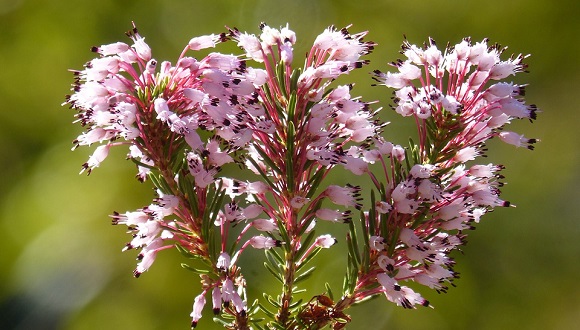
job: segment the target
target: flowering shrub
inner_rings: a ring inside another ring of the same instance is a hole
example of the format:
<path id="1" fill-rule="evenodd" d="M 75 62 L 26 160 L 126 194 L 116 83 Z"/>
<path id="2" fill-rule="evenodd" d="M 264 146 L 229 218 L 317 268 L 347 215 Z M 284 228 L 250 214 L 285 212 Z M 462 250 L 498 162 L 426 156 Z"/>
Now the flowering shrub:
<path id="1" fill-rule="evenodd" d="M 404 283 L 411 281 L 443 293 L 457 276 L 450 253 L 464 245 L 466 235 L 487 211 L 511 205 L 500 197 L 503 166 L 476 162 L 486 155 L 486 140 L 496 137 L 509 144 L 533 149 L 534 140 L 504 129 L 513 119 L 536 119 L 537 108 L 523 101 L 525 86 L 500 81 L 526 69 L 522 54 L 502 61 L 503 47 L 466 39 L 441 51 L 432 40 L 420 48 L 405 41 L 402 52 L 406 59 L 393 62 L 394 72 L 373 71 L 378 84 L 394 89 L 394 112 L 415 120 L 418 135 L 405 147 L 387 141 L 388 131 L 371 103 L 351 95 L 353 85 L 334 85 L 335 79 L 370 63 L 362 58 L 373 50 L 375 43 L 362 40 L 367 34 L 329 27 L 316 38 L 302 66 L 296 65 L 293 50 L 297 35 L 286 26 L 276 30 L 262 23 L 260 37 L 231 28 L 225 33 L 192 38 L 175 63 L 155 61 L 150 48 L 135 28 L 128 33 L 133 45 L 120 42 L 92 48 L 99 56 L 87 63 L 83 71 L 74 71 L 76 80 L 67 102 L 77 112 L 77 122 L 87 129 L 74 142 L 75 146 L 100 144 L 80 171 L 90 173 L 107 157 L 110 147 L 126 146 L 140 181 L 151 180 L 159 196 L 140 210 L 112 214 L 113 225 L 125 224 L 133 237 L 124 250 L 139 249 L 135 278 L 149 270 L 160 252 L 174 247 L 192 262 L 181 266 L 201 276 L 202 290 L 193 302 L 192 327 L 197 325 L 209 298 L 217 320 L 227 329 L 318 329 L 328 326 L 341 330 L 351 321 L 346 309 L 379 294 L 401 307 L 430 306 L 428 301 Z M 349 227 L 346 239 L 348 253 L 343 287 L 338 295 L 328 286 L 307 300 L 296 299 L 300 284 L 313 273 L 315 256 L 343 239 L 315 232 L 318 219 Z M 253 279 L 245 277 L 237 262 L 248 247 L 265 250 L 265 268 L 281 283 L 281 292 L 275 297 L 265 294 L 263 300 L 248 296 L 246 289 Z M 369 187 L 332 185 L 326 177 L 339 166 L 353 175 L 369 177 Z M 215 47 L 222 42 L 236 42 L 244 55 L 227 55 L 215 52 L 198 59 L 189 53 Z M 227 166 L 238 166 L 240 170 L 221 172 Z"/>

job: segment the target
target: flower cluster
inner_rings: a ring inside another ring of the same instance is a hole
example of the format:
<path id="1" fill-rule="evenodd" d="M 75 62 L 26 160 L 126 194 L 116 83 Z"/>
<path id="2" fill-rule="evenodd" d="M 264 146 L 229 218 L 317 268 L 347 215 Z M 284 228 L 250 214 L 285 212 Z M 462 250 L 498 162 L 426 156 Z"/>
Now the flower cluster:
<path id="1" fill-rule="evenodd" d="M 331 84 L 333 80 L 367 64 L 360 58 L 372 50 L 374 43 L 362 41 L 366 33 L 352 34 L 345 28 L 340 30 L 330 27 L 317 37 L 307 56 L 304 67 L 295 68 L 293 64 L 293 47 L 296 41 L 296 35 L 286 27 L 277 30 L 262 23 L 260 36 L 243 33 L 236 29 L 230 29 L 230 35 L 245 52 L 245 56 L 263 65 L 267 79 L 258 91 L 258 99 L 264 110 L 264 114 L 252 114 L 252 121 L 261 125 L 254 128 L 254 135 L 246 154 L 246 166 L 256 174 L 261 176 L 268 185 L 266 193 L 246 193 L 247 199 L 261 203 L 268 218 L 255 220 L 250 224 L 257 229 L 268 232 L 268 236 L 255 236 L 242 246 L 242 251 L 247 244 L 257 248 L 270 249 L 279 245 L 283 253 L 279 260 L 296 260 L 286 264 L 284 272 L 297 275 L 279 277 L 285 288 L 279 302 L 278 324 L 286 329 L 292 325 L 290 306 L 293 299 L 294 278 L 302 275 L 299 269 L 322 248 L 328 248 L 336 243 L 336 239 L 328 235 L 313 236 L 316 219 L 338 222 L 351 222 L 350 210 L 339 210 L 321 207 L 325 199 L 339 206 L 361 208 L 360 187 L 330 185 L 321 191 L 319 185 L 335 165 L 341 165 L 358 175 L 368 172 L 368 163 L 363 156 L 374 136 L 382 128 L 376 122 L 368 104 L 350 95 L 352 86 L 345 85 L 332 88 Z M 274 264 L 273 269 L 280 268 Z"/>
<path id="2" fill-rule="evenodd" d="M 376 202 L 374 210 L 365 220 L 369 233 L 371 269 L 368 276 L 376 279 L 388 299 L 403 307 L 410 308 L 417 304 L 428 305 L 427 301 L 409 287 L 401 286 L 399 282 L 411 280 L 444 293 L 448 285 L 459 275 L 452 269 L 455 263 L 449 254 L 465 243 L 465 231 L 473 228 L 483 215 L 498 206 L 503 207 L 511 205 L 499 197 L 503 166 L 491 164 L 467 164 L 486 154 L 485 141 L 494 137 L 511 144 L 532 149 L 536 139 L 527 139 L 515 133 L 503 131 L 504 126 L 515 119 L 536 119 L 537 107 L 524 104 L 524 86 L 498 81 L 524 70 L 526 66 L 522 62 L 525 56 L 519 55 L 502 62 L 500 58 L 502 51 L 497 45 L 489 47 L 485 40 L 472 45 L 468 38 L 460 43 L 441 52 L 432 40 L 422 48 L 405 42 L 402 53 L 408 58 L 393 63 L 399 72 L 375 72 L 375 79 L 385 86 L 395 88 L 395 111 L 405 117 L 413 117 L 417 124 L 419 143 L 412 143 L 409 153 L 394 152 L 396 147 L 387 142 L 381 154 L 391 156 L 391 172 L 385 170 L 386 184 L 379 188 L 381 200 Z M 361 299 L 375 291 L 360 294 Z"/>
<path id="3" fill-rule="evenodd" d="M 499 132 L 501 128 L 515 118 L 536 119 L 537 109 L 535 105 L 526 105 L 521 98 L 525 93 L 525 86 L 504 82 L 493 83 L 525 70 L 526 66 L 523 62 L 526 56 L 518 55 L 502 62 L 500 56 L 504 50 L 499 45 L 487 46 L 487 39 L 472 45 L 468 37 L 460 43 L 441 52 L 432 40 L 423 49 L 405 42 L 402 52 L 408 59 L 392 63 L 399 69 L 397 73 L 375 71 L 376 79 L 386 86 L 397 89 L 395 93 L 396 112 L 404 116 L 414 116 L 418 119 L 432 119 L 439 128 L 462 129 L 440 153 L 451 152 L 459 153 L 452 162 L 463 162 L 474 159 L 478 154 L 477 146 L 496 135 L 502 140 L 518 147 L 523 146 L 533 149 L 534 139 L 527 139 L 512 132 Z M 449 117 L 458 114 L 460 122 L 450 124 Z M 426 132 L 426 128 L 420 128 L 423 136 Z"/>
<path id="4" fill-rule="evenodd" d="M 90 174 L 107 156 L 111 146 L 128 145 L 129 157 L 137 164 L 139 181 L 149 178 L 154 181 L 159 197 L 151 205 L 136 211 L 113 215 L 113 224 L 126 224 L 135 237 L 124 249 L 140 248 L 139 263 L 134 273 L 137 278 L 150 267 L 159 251 L 176 246 L 186 254 L 200 257 L 206 262 L 211 262 L 210 253 L 218 257 L 201 233 L 209 229 L 206 219 L 221 219 L 227 216 L 219 210 L 221 205 L 207 203 L 208 194 L 218 197 L 215 185 L 220 167 L 236 161 L 230 154 L 247 145 L 256 126 L 249 122 L 249 112 L 262 112 L 262 107 L 257 104 L 256 87 L 263 83 L 265 74 L 259 70 L 246 69 L 245 62 L 236 56 L 211 53 L 200 60 L 184 55 L 188 52 L 213 47 L 226 38 L 225 34 L 204 36 L 191 39 L 174 66 L 169 62 L 158 63 L 152 56 L 150 48 L 135 28 L 128 33 L 134 44 L 116 43 L 92 48 L 100 57 L 90 61 L 82 71 L 74 71 L 77 80 L 73 88 L 74 94 L 67 98 L 67 102 L 78 111 L 78 120 L 87 130 L 74 141 L 75 146 L 103 143 L 82 167 Z M 229 307 L 229 301 L 233 300 L 238 313 L 243 310 L 239 294 L 234 294 L 234 287 L 241 287 L 242 278 L 234 267 L 215 266 L 216 273 L 222 274 L 219 278 L 206 280 L 206 285 L 222 291 L 224 306 Z M 196 300 L 196 306 L 202 302 L 201 298 Z M 248 219 L 246 214 L 237 220 Z"/>
<path id="5" fill-rule="evenodd" d="M 231 28 L 225 33 L 192 38 L 174 63 L 157 61 L 136 28 L 128 32 L 132 45 L 120 42 L 92 48 L 100 56 L 87 63 L 84 70 L 74 72 L 76 81 L 66 103 L 78 112 L 77 121 L 87 129 L 73 142 L 76 146 L 100 144 L 81 170 L 90 173 L 106 158 L 112 146 L 127 146 L 128 156 L 136 165 L 138 180 L 150 179 L 159 196 L 149 205 L 138 210 L 112 214 L 113 223 L 126 225 L 133 237 L 123 250 L 140 249 L 135 278 L 149 269 L 160 251 L 174 247 L 195 264 L 181 264 L 201 277 L 202 292 L 193 300 L 192 327 L 198 324 L 207 300 L 211 299 L 213 310 L 227 329 L 263 328 L 262 319 L 268 317 L 267 328 L 297 329 L 331 327 L 342 330 L 351 319 L 343 312 L 354 304 L 378 294 L 402 307 L 429 306 L 429 302 L 403 282 L 412 281 L 444 293 L 457 276 L 450 253 L 465 243 L 466 233 L 483 215 L 498 206 L 510 206 L 499 197 L 503 165 L 471 163 L 486 153 L 485 142 L 494 136 L 507 143 L 532 149 L 536 141 L 502 129 L 514 119 L 536 119 L 537 107 L 523 103 L 525 86 L 498 81 L 525 70 L 524 55 L 501 60 L 502 48 L 482 42 L 473 45 L 468 38 L 441 53 L 431 39 L 423 48 L 404 42 L 403 53 L 407 59 L 392 63 L 399 72 L 373 72 L 378 83 L 395 89 L 395 112 L 405 117 L 412 117 L 417 125 L 419 139 L 407 148 L 387 141 L 383 132 L 385 126 L 369 103 L 351 95 L 353 84 L 335 85 L 335 79 L 370 64 L 364 58 L 376 45 L 364 39 L 366 32 L 351 34 L 348 29 L 327 28 L 315 39 L 302 66 L 295 66 L 294 46 L 298 38 L 288 26 L 276 29 L 262 23 L 259 37 Z M 310 276 L 315 269 L 306 267 L 322 249 L 330 248 L 340 240 L 327 234 L 316 234 L 317 219 L 347 226 L 348 261 L 342 296 L 335 303 L 331 289 L 302 303 L 296 297 L 299 283 Z M 267 270 L 283 285 L 278 297 L 266 296 L 266 302 L 248 303 L 246 280 L 238 263 L 248 247 L 265 250 Z M 335 185 L 325 179 L 338 165 L 355 176 L 370 179 L 376 189 L 369 191 L 355 184 Z M 243 50 L 243 55 L 225 55 L 213 51 L 199 60 L 188 53 L 216 47 L 220 42 L 234 42 Z"/>

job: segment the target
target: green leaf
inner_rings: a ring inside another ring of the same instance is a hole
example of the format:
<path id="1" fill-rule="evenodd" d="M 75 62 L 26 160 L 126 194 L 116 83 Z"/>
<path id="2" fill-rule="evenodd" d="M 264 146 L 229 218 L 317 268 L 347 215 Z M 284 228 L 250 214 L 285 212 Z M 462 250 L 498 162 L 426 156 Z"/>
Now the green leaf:
<path id="1" fill-rule="evenodd" d="M 264 103 L 265 103 L 277 106 L 275 107 L 278 113 L 277 114 L 279 118 L 283 118 L 285 115 L 282 111 L 282 110 L 277 100 L 271 98 L 272 94 L 268 85 L 269 84 L 263 84 L 260 88 L 264 91 L 263 95 L 264 99 Z M 267 116 L 270 113 L 266 112 Z M 269 119 L 271 119 L 271 116 L 269 116 Z"/>
<path id="2" fill-rule="evenodd" d="M 258 323 L 263 321 L 266 319 L 262 318 L 260 319 L 253 319 L 249 321 L 259 330 L 266 330 L 266 329 L 262 327 L 262 326 Z"/>
<path id="3" fill-rule="evenodd" d="M 310 245 L 313 241 L 315 236 L 315 230 L 311 230 L 302 243 L 300 248 L 297 252 L 296 255 L 296 259 L 299 260 L 307 250 L 310 246 Z M 301 264 L 300 266 L 297 267 L 301 267 Z"/>
<path id="4" fill-rule="evenodd" d="M 273 319 L 274 317 L 275 319 L 275 313 L 272 312 L 267 309 L 266 308 L 266 307 L 261 304 L 258 305 L 258 306 L 260 310 L 266 314 L 268 316 Z M 266 295 L 268 294 L 264 294 L 264 297 L 268 296 Z"/>
<path id="5" fill-rule="evenodd" d="M 229 322 L 226 321 L 221 319 L 222 318 L 217 317 L 213 317 L 213 321 L 216 323 L 220 324 L 221 326 L 225 328 L 226 327 L 230 325 Z M 228 315 L 226 314 L 225 314 L 223 315 Z"/>
<path id="6" fill-rule="evenodd" d="M 275 218 L 279 232 L 279 233 L 284 243 L 283 247 L 285 251 L 289 251 L 291 243 L 285 224 L 283 223 L 281 219 L 276 218 Z"/>
<path id="7" fill-rule="evenodd" d="M 328 170 L 326 168 L 322 167 L 320 167 L 315 173 L 315 174 L 310 177 L 308 181 L 307 186 L 311 187 L 306 196 L 304 197 L 309 198 L 313 196 L 324 177 L 324 173 Z"/>
<path id="8" fill-rule="evenodd" d="M 349 292 L 351 293 L 355 291 L 356 284 L 357 280 L 358 270 L 356 267 L 352 267 L 351 269 L 351 273 L 349 276 L 350 281 L 349 284 L 350 284 L 349 288 Z"/>
<path id="9" fill-rule="evenodd" d="M 286 163 L 285 161 L 286 168 L 287 186 L 289 193 L 293 194 L 294 188 L 294 183 L 295 185 L 294 178 L 294 136 L 295 132 L 294 123 L 291 121 L 288 123 L 286 145 Z"/>
<path id="10" fill-rule="evenodd" d="M 364 249 L 361 263 L 364 271 L 364 273 L 368 273 L 370 269 L 370 247 L 368 244 L 364 246 Z"/>
<path id="11" fill-rule="evenodd" d="M 294 309 L 298 307 L 300 307 L 300 305 L 303 301 L 303 299 L 300 299 L 296 301 L 291 303 L 289 306 L 290 309 Z M 295 290 L 292 291 L 295 293 L 297 293 L 297 291 Z"/>
<path id="12" fill-rule="evenodd" d="M 290 91 L 292 92 L 297 91 L 297 88 L 298 80 L 301 74 L 301 68 L 296 68 L 298 69 L 294 69 L 291 75 L 290 82 Z"/>
<path id="13" fill-rule="evenodd" d="M 353 255 L 355 258 L 357 264 L 360 264 L 360 252 L 358 247 L 358 243 L 356 229 L 353 222 L 351 222 L 353 221 L 349 222 L 350 235 L 347 235 L 347 240 L 350 244 L 349 251 L 352 248 Z"/>
<path id="14" fill-rule="evenodd" d="M 329 283 L 327 282 L 325 282 L 325 286 L 326 290 L 327 293 L 329 298 L 334 301 L 334 296 Z"/>
<path id="15" fill-rule="evenodd" d="M 316 268 L 314 267 L 312 267 L 300 274 L 295 277 L 294 283 L 298 283 L 308 278 L 312 275 Z"/>
<path id="16" fill-rule="evenodd" d="M 260 175 L 266 182 L 274 191 L 279 192 L 279 190 L 277 186 L 272 183 L 272 182 L 266 174 L 260 167 L 255 160 L 250 157 L 246 159 L 251 162 L 255 169 L 257 169 L 260 174 Z"/>
<path id="17" fill-rule="evenodd" d="M 265 163 L 275 172 L 279 174 L 283 174 L 281 170 L 272 160 L 268 155 L 262 148 L 260 145 L 258 145 L 254 144 L 255 149 L 262 158 Z M 251 158 L 247 158 L 251 160 L 253 159 Z M 259 169 L 260 168 L 255 166 L 255 167 Z M 266 175 L 265 178 L 267 177 Z"/>
<path id="18" fill-rule="evenodd" d="M 274 327 L 275 328 L 279 330 L 287 330 L 285 326 L 280 324 L 277 322 L 271 322 L 269 325 Z"/>
<path id="19" fill-rule="evenodd" d="M 185 140 L 183 139 L 179 139 L 174 141 L 174 142 L 177 146 L 175 151 L 172 152 L 172 158 L 170 164 L 172 164 L 171 169 L 172 169 L 172 173 L 177 173 L 181 172 L 182 169 L 187 169 L 187 165 L 186 156 L 183 151 L 184 147 Z"/>
<path id="20" fill-rule="evenodd" d="M 148 175 L 151 181 L 156 188 L 160 190 L 165 194 L 173 194 L 170 188 L 160 174 L 156 173 L 156 171 L 152 171 Z"/>
<path id="21" fill-rule="evenodd" d="M 349 279 L 351 273 L 350 268 L 351 268 L 351 264 L 350 260 L 347 263 L 347 271 L 343 279 L 343 296 L 348 296 L 350 293 L 349 289 L 350 285 L 349 286 L 350 279 L 350 277 Z M 348 259 L 349 259 L 351 259 L 350 255 L 349 254 Z"/>
<path id="22" fill-rule="evenodd" d="M 303 236 L 310 225 L 315 219 L 315 213 L 320 207 L 322 203 L 322 199 L 319 199 L 315 205 L 313 206 L 309 206 L 309 207 L 308 211 L 311 216 L 302 223 L 301 226 L 299 233 L 299 236 Z"/>
<path id="23" fill-rule="evenodd" d="M 351 233 L 347 234 L 347 244 L 349 252 L 348 254 L 349 258 L 348 258 L 351 263 L 353 268 L 358 269 L 358 267 L 360 263 L 360 258 L 355 251 L 353 244 L 353 241 L 350 236 L 352 236 L 349 234 Z"/>
<path id="24" fill-rule="evenodd" d="M 361 210 L 361 225 L 363 233 L 362 235 L 364 240 L 362 258 L 361 262 L 362 266 L 366 274 L 369 270 L 370 266 L 370 234 L 368 228 L 365 223 L 365 215 Z M 371 212 L 369 212 L 369 219 L 370 217 L 369 223 L 374 222 L 374 218 L 370 218 Z M 371 209 L 374 211 L 375 205 L 373 202 Z M 373 216 L 374 216 L 374 212 L 372 212 Z"/>
<path id="25" fill-rule="evenodd" d="M 191 182 L 187 176 L 179 176 L 177 179 L 179 190 L 184 193 L 189 203 L 190 209 L 194 217 L 199 217 L 199 212 L 196 193 L 194 191 L 194 186 L 193 182 Z"/>
<path id="26" fill-rule="evenodd" d="M 295 121 L 295 113 L 296 109 L 297 97 L 295 90 L 294 92 L 291 92 L 287 107 L 287 122 L 290 123 L 294 123 Z"/>
<path id="27" fill-rule="evenodd" d="M 392 257 L 394 252 L 395 247 L 396 247 L 400 231 L 400 227 L 396 227 L 395 232 L 392 234 L 391 239 L 389 243 L 388 254 L 389 257 Z"/>
<path id="28" fill-rule="evenodd" d="M 283 266 L 284 262 L 275 257 L 274 254 L 270 253 L 267 252 L 273 249 L 266 249 L 266 259 L 275 271 L 280 274 L 281 273 L 283 272 Z"/>
<path id="29" fill-rule="evenodd" d="M 279 308 L 281 307 L 280 303 L 268 294 L 264 293 L 263 295 L 266 300 L 274 307 L 278 309 Z"/>
<path id="30" fill-rule="evenodd" d="M 281 60 L 276 66 L 276 71 L 277 77 L 276 77 L 280 88 L 283 95 L 286 99 L 288 98 L 288 94 L 286 89 L 285 78 L 286 78 L 285 71 L 285 65 Z"/>
<path id="31" fill-rule="evenodd" d="M 183 268 L 191 271 L 201 275 L 208 274 L 211 272 L 209 270 L 199 269 L 192 267 L 187 264 L 183 263 L 181 263 L 181 267 Z"/>
<path id="32" fill-rule="evenodd" d="M 297 268 L 298 269 L 302 268 L 303 266 L 307 264 L 312 260 L 314 259 L 314 257 L 323 249 L 320 247 L 316 247 L 311 251 L 309 255 L 304 258 L 304 259 Z"/>
<path id="33" fill-rule="evenodd" d="M 284 281 L 282 275 L 276 272 L 276 270 L 266 262 L 264 262 L 264 265 L 269 272 L 281 283 L 284 284 Z"/>
<path id="34" fill-rule="evenodd" d="M 284 264 L 284 260 L 282 258 L 277 252 L 276 250 L 272 249 L 265 249 L 265 253 L 267 257 L 267 258 L 272 259 L 272 263 L 274 260 L 277 261 L 280 265 Z"/>
<path id="35" fill-rule="evenodd" d="M 154 170 L 157 169 L 153 166 L 145 164 L 141 162 L 134 158 L 131 157 L 128 159 L 137 165 L 141 167 L 142 167 L 146 168 L 150 170 Z"/>
<path id="36" fill-rule="evenodd" d="M 193 259 L 200 260 L 207 264 L 209 262 L 203 256 L 191 253 L 191 252 L 182 246 L 178 243 L 176 243 L 175 246 L 178 251 L 179 252 L 184 256 L 189 259 Z M 209 265 L 211 265 L 211 263 L 210 262 Z"/>

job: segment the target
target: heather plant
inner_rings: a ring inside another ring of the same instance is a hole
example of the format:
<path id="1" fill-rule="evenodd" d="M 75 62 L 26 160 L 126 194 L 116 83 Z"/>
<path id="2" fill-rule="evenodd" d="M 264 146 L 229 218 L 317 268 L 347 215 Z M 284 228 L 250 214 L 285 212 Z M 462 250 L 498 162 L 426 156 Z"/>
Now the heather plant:
<path id="1" fill-rule="evenodd" d="M 412 282 L 444 293 L 457 277 L 451 253 L 466 243 L 466 236 L 488 211 L 511 204 L 500 198 L 503 165 L 481 162 L 487 153 L 486 141 L 494 137 L 514 146 L 533 149 L 534 140 L 504 129 L 511 121 L 536 118 L 537 108 L 523 101 L 525 86 L 501 81 L 526 69 L 523 55 L 500 59 L 505 48 L 483 41 L 474 43 L 468 38 L 441 51 L 432 39 L 420 47 L 405 41 L 402 48 L 403 59 L 392 62 L 393 72 L 372 71 L 377 88 L 394 88 L 392 110 L 415 122 L 417 130 L 406 147 L 393 143 L 377 104 L 352 95 L 354 84 L 339 85 L 336 79 L 370 63 L 364 58 L 376 44 L 365 40 L 366 34 L 330 27 L 316 37 L 302 65 L 292 52 L 297 36 L 287 26 L 277 29 L 261 24 L 259 37 L 229 27 L 225 33 L 192 38 L 174 63 L 157 61 L 136 27 L 127 33 L 133 44 L 118 42 L 92 48 L 99 56 L 87 63 L 84 69 L 74 72 L 73 94 L 66 99 L 85 131 L 74 141 L 75 146 L 100 144 L 80 170 L 89 174 L 105 160 L 111 147 L 126 147 L 128 159 L 136 164 L 138 181 L 151 181 L 158 197 L 141 209 L 111 215 L 113 225 L 125 225 L 132 237 L 123 250 L 138 250 L 138 263 L 133 273 L 136 278 L 147 272 L 164 249 L 177 249 L 185 258 L 182 267 L 193 272 L 201 281 L 201 291 L 193 300 L 192 327 L 197 327 L 209 299 L 217 322 L 229 329 L 344 329 L 351 320 L 347 308 L 379 295 L 401 307 L 431 306 L 429 301 L 405 284 Z M 343 288 L 321 287 L 318 294 L 308 295 L 301 287 L 321 265 L 316 256 L 340 241 L 348 245 Z M 280 286 L 279 294 L 250 297 L 247 290 L 254 279 L 246 277 L 239 263 L 248 248 L 264 250 L 264 266 Z M 369 179 L 367 186 L 335 185 L 328 175 L 336 170 Z M 237 43 L 243 54 L 231 55 L 214 52 L 195 58 L 194 52 L 211 49 L 224 42 Z M 317 220 L 348 227 L 346 237 L 335 237 L 318 231 Z"/>

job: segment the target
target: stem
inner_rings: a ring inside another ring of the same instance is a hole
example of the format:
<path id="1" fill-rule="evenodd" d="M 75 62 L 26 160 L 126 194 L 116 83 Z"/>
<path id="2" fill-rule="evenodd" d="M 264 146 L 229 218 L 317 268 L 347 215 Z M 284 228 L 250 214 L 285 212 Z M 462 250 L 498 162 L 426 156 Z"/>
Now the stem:
<path id="1" fill-rule="evenodd" d="M 291 241 L 291 245 L 285 254 L 284 276 L 283 293 L 281 300 L 281 307 L 275 319 L 286 328 L 292 323 L 291 316 L 290 307 L 293 297 L 293 291 L 296 269 L 296 251 L 298 250 L 300 239 L 293 233 Z"/>

